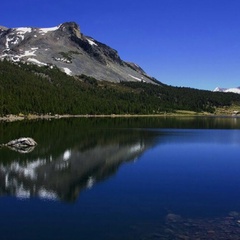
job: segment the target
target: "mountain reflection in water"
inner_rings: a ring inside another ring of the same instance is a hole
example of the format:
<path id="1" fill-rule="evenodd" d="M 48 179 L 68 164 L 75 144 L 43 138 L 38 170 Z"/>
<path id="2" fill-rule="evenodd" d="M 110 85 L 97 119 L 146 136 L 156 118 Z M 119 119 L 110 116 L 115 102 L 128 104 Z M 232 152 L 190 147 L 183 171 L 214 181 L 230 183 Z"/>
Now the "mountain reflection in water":
<path id="1" fill-rule="evenodd" d="M 86 240 L 159 239 L 239 239 L 240 199 L 239 187 L 240 183 L 240 163 L 238 157 L 240 149 L 240 118 L 171 118 L 97 118 L 65 119 L 46 121 L 0 122 L 0 144 L 24 136 L 32 137 L 38 144 L 32 152 L 24 154 L 5 148 L 0 149 L 0 207 L 1 214 L 0 223 L 2 232 L 1 239 L 82 239 Z M 135 159 L 140 159 L 134 164 L 124 164 L 133 163 Z M 55 201 L 45 201 L 50 198 Z"/>
<path id="2" fill-rule="evenodd" d="M 27 131 L 31 131 L 38 144 L 34 151 L 28 154 L 22 155 L 19 153 L 12 152 L 8 149 L 1 149 L 0 176 L 0 195 L 10 195 L 22 198 L 38 197 L 46 199 L 69 201 L 75 201 L 82 189 L 90 188 L 96 183 L 105 179 L 116 173 L 119 167 L 124 163 L 133 161 L 139 157 L 143 152 L 154 144 L 156 133 L 149 131 L 120 128 L 120 129 L 115 128 L 109 129 L 103 126 L 95 125 L 86 126 L 84 120 L 80 121 L 69 120 L 67 121 L 60 120 L 49 122 L 36 122 L 30 126 L 28 123 L 16 124 L 16 129 L 19 124 Z"/>

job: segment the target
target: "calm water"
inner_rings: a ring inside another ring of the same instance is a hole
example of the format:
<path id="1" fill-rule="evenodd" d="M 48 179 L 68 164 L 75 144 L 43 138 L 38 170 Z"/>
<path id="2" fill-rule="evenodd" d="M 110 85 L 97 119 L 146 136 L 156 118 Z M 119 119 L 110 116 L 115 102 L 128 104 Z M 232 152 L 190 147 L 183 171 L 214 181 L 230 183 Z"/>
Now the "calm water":
<path id="1" fill-rule="evenodd" d="M 175 231 L 181 231 L 173 223 L 182 223 L 186 226 L 195 221 L 200 225 L 206 222 L 225 218 L 231 211 L 235 218 L 240 210 L 240 157 L 240 119 L 236 118 L 142 118 L 132 119 L 66 119 L 47 121 L 0 123 L 0 142 L 5 143 L 13 139 L 24 136 L 32 137 L 37 141 L 38 145 L 28 153 L 22 153 L 6 148 L 0 148 L 0 239 L 94 239 L 99 240 L 118 239 L 171 239 L 170 235 Z"/>

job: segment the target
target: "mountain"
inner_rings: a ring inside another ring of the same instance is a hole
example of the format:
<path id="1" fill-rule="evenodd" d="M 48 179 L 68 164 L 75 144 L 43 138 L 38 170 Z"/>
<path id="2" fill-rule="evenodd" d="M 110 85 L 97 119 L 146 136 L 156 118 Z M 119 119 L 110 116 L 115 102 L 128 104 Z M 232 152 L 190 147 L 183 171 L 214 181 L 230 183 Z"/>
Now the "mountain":
<path id="1" fill-rule="evenodd" d="M 234 88 L 220 88 L 218 87 L 214 89 L 214 92 L 228 92 L 240 94 L 240 87 Z"/>
<path id="2" fill-rule="evenodd" d="M 154 79 L 148 76 L 141 67 L 133 63 L 123 61 L 118 54 L 117 51 L 102 43 L 92 38 L 81 33 L 79 25 L 74 22 L 66 22 L 56 27 L 48 28 L 20 27 L 22 28 L 8 28 L 0 26 L 0 60 L 5 59 L 15 62 L 33 63 L 39 66 L 56 66 L 67 74 L 73 76 L 82 74 L 96 78 L 98 80 L 105 80 L 113 82 L 130 81 L 148 82 L 153 83 Z"/>
<path id="3" fill-rule="evenodd" d="M 35 28 L 31 27 L 15 28 L 0 27 L 0 116 L 6 116 L 10 114 L 21 115 L 40 115 L 44 114 L 51 115 L 67 114 L 82 115 L 121 114 L 163 114 L 180 110 L 214 113 L 216 108 L 234 105 L 240 105 L 240 94 L 206 91 L 181 87 L 174 87 L 161 83 L 155 79 L 148 76 L 141 67 L 133 63 L 123 61 L 115 50 L 104 44 L 81 33 L 78 25 L 73 22 L 68 22 L 52 28 Z"/>

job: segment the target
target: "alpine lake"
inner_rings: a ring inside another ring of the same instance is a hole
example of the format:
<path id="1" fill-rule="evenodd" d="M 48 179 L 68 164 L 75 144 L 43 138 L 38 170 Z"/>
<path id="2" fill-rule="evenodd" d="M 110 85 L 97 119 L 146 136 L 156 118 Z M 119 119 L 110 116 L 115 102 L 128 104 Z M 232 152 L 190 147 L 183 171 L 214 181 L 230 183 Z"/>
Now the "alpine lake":
<path id="1" fill-rule="evenodd" d="M 240 118 L 234 117 L 158 117 L 124 118 L 77 118 L 7 122 L 0 122 L 0 144 L 22 137 L 32 137 L 37 143 L 36 147 L 22 150 L 0 147 L 0 239 L 5 240 L 65 239 L 98 240 L 117 240 L 194 239 L 240 239 Z"/>

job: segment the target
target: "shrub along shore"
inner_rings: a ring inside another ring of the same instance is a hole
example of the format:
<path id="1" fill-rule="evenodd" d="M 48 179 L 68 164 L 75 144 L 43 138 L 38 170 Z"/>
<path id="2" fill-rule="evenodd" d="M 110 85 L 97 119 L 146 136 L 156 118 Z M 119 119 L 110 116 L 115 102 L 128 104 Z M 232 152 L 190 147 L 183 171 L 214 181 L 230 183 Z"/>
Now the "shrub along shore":
<path id="1" fill-rule="evenodd" d="M 9 121 L 7 122 L 26 120 L 44 120 L 68 118 L 133 118 L 131 117 L 138 118 L 136 117 L 142 118 L 151 117 L 155 118 L 160 117 L 240 117 L 240 115 L 237 114 L 229 111 L 230 112 L 220 112 L 216 114 L 212 114 L 207 112 L 202 112 L 184 111 L 178 110 L 178 111 L 170 113 L 171 112 L 159 114 L 150 114 L 146 115 L 142 114 L 117 114 L 101 115 L 103 114 L 95 115 L 88 115 L 90 114 L 82 115 L 73 115 L 69 114 L 59 115 L 60 114 L 50 115 L 46 114 L 42 115 L 35 115 L 31 114 L 25 115 L 15 115 L 11 114 L 6 116 L 0 117 L 0 121 Z"/>

